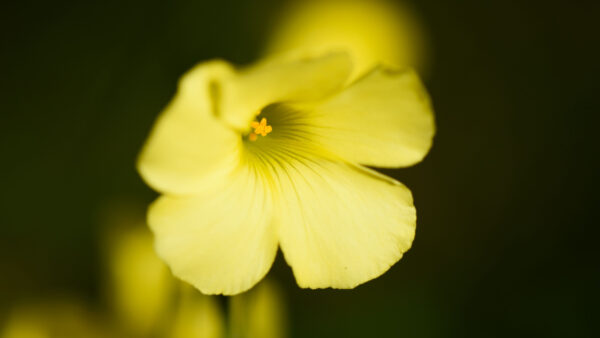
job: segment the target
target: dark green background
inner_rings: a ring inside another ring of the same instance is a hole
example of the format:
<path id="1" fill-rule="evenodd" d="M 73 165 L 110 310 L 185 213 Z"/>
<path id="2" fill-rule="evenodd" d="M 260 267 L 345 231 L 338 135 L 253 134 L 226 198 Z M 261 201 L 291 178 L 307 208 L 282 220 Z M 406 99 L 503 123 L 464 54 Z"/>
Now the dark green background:
<path id="1" fill-rule="evenodd" d="M 294 337 L 590 337 L 599 335 L 599 294 L 597 166 L 598 144 L 598 21 L 600 10 L 594 1 L 446 1 L 420 0 L 413 3 L 431 39 L 433 63 L 426 81 L 436 109 L 438 132 L 433 149 L 423 163 L 408 169 L 387 172 L 412 188 L 418 210 L 418 230 L 413 249 L 385 275 L 352 291 L 313 291 L 299 289 L 281 257 L 270 274 L 286 291 Z M 98 299 L 99 261 L 97 238 L 99 215 L 114 199 L 148 203 L 156 195 L 139 180 L 133 162 L 156 116 L 173 95 L 178 77 L 198 61 L 218 57 L 242 64 L 255 60 L 276 13 L 283 3 L 275 0 L 247 1 L 138 1 L 22 1 L 3 4 L 0 13 L 1 58 L 0 183 L 0 310 L 25 297 L 63 293 L 83 294 L 92 301 Z"/>

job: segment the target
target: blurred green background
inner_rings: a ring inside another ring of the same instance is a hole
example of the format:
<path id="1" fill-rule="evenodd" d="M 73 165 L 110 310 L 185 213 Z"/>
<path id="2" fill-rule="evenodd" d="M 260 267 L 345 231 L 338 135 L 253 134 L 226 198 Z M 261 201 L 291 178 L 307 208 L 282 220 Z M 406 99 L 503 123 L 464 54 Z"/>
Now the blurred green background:
<path id="1" fill-rule="evenodd" d="M 289 309 L 292 337 L 591 337 L 600 335 L 598 306 L 600 281 L 597 209 L 598 59 L 598 5 L 591 1 L 449 1 L 421 0 L 410 3 L 424 26 L 431 46 L 430 66 L 425 79 L 436 110 L 438 131 L 432 151 L 422 163 L 409 169 L 384 171 L 405 183 L 413 192 L 418 212 L 417 236 L 412 249 L 384 276 L 350 291 L 298 289 L 284 260 L 279 256 L 270 274 L 284 289 Z M 146 187 L 135 172 L 134 160 L 155 118 L 174 93 L 178 77 L 199 61 L 219 57 L 243 65 L 256 59 L 284 1 L 57 1 L 7 2 L 0 13 L 1 58 L 0 177 L 0 314 L 22 299 L 64 293 L 81 294 L 92 303 L 98 299 L 100 278 L 98 234 L 103 212 L 117 201 L 150 202 L 157 195 Z"/>

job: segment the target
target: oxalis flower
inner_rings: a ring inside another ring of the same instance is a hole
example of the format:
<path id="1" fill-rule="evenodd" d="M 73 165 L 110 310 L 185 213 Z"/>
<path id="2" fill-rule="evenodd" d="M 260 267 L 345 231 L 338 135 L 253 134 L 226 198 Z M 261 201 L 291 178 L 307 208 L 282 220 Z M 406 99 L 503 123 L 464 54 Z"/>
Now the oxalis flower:
<path id="1" fill-rule="evenodd" d="M 138 169 L 145 181 L 162 194 L 149 208 L 148 222 L 155 235 L 156 250 L 175 275 L 207 294 L 236 294 L 251 288 L 267 273 L 280 247 L 300 286 L 308 288 L 351 288 L 381 275 L 409 249 L 415 234 L 416 214 L 410 191 L 403 184 L 363 166 L 402 167 L 418 163 L 429 150 L 434 132 L 434 120 L 428 97 L 416 74 L 409 70 L 398 71 L 378 67 L 352 83 L 346 83 L 353 66 L 346 53 L 333 53 L 316 57 L 278 57 L 238 70 L 222 60 L 200 64 L 184 75 L 174 98 L 159 118 L 139 158 Z"/>

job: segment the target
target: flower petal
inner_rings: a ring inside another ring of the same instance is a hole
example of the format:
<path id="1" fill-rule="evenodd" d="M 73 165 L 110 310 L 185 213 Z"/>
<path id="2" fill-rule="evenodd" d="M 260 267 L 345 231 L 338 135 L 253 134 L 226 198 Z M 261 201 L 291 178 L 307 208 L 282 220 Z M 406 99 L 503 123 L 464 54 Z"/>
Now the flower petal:
<path id="1" fill-rule="evenodd" d="M 398 72 L 377 68 L 338 94 L 323 103 L 313 107 L 296 105 L 296 109 L 307 111 L 304 120 L 310 121 L 311 128 L 307 131 L 317 143 L 330 152 L 335 154 L 350 162 L 381 167 L 398 167 L 409 166 L 421 161 L 430 149 L 435 131 L 434 118 L 428 95 L 415 72 L 409 71 Z"/>
<path id="2" fill-rule="evenodd" d="M 286 260 L 293 270 L 296 280 L 301 287 L 316 288 L 351 288 L 381 275 L 400 259 L 410 247 L 415 234 L 416 214 L 410 191 L 400 183 L 365 168 L 323 160 L 319 162 L 300 162 L 290 163 L 281 172 L 281 201 L 278 205 L 277 220 L 280 225 L 280 244 Z"/>
<path id="3" fill-rule="evenodd" d="M 223 113 L 222 117 L 226 123 L 239 130 L 246 130 L 255 116 L 262 108 L 270 104 L 283 101 L 295 101 L 316 100 L 327 96 L 341 89 L 350 74 L 352 66 L 348 54 L 339 52 L 322 55 L 315 57 L 300 57 L 290 54 L 268 59 L 253 66 L 240 71 L 234 81 L 223 83 L 223 91 L 228 98 L 222 102 L 223 108 Z"/>
<path id="4" fill-rule="evenodd" d="M 192 197 L 161 196 L 150 208 L 148 219 L 149 224 L 155 235 L 157 253 L 170 267 L 174 275 L 193 285 L 205 294 L 235 294 L 247 290 L 259 281 L 269 270 L 277 251 L 277 235 L 270 217 L 272 205 L 266 188 L 259 176 L 248 167 L 241 167 L 227 180 L 223 181 L 214 188 Z"/>
<path id="5" fill-rule="evenodd" d="M 223 61 L 214 61 L 201 64 L 182 77 L 176 96 L 158 119 L 142 151 L 138 161 L 138 169 L 141 175 L 148 184 L 160 192 L 183 194 L 195 193 L 204 189 L 213 182 L 230 173 L 236 166 L 239 160 L 240 136 L 220 122 L 214 114 L 218 108 L 219 93 L 213 88 L 217 82 L 228 81 L 234 71 Z"/>

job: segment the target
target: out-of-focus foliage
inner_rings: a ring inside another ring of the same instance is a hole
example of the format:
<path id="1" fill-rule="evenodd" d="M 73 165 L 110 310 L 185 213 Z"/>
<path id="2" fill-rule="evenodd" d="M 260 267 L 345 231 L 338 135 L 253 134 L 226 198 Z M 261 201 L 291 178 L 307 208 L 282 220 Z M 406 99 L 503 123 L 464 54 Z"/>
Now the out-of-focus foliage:
<path id="1" fill-rule="evenodd" d="M 288 327 L 288 319 L 287 310 L 284 304 L 284 298 L 279 287 L 270 280 L 266 279 L 255 288 L 243 294 L 234 296 L 230 298 L 229 314 L 229 320 L 232 338 L 251 338 L 255 337 L 268 338 L 283 338 L 287 337 Z"/>
<path id="2" fill-rule="evenodd" d="M 12 309 L 4 323 L 0 328 L 0 338 L 51 338 L 74 337 L 97 338 L 107 338 L 114 337 L 110 329 L 99 315 L 93 312 L 84 304 L 76 300 L 66 297 L 63 297 L 52 300 L 38 300 L 31 302 L 22 303 Z"/>
<path id="3" fill-rule="evenodd" d="M 186 338 L 190 337 L 207 338 L 226 338 L 225 325 L 225 317 L 216 297 L 203 295 L 191 286 L 180 283 L 180 290 L 181 294 L 179 298 L 177 307 L 174 312 L 175 316 L 171 325 L 165 334 L 169 338 Z"/>
<path id="4" fill-rule="evenodd" d="M 231 319 L 228 324 L 219 298 L 202 294 L 192 287 L 174 278 L 154 252 L 152 237 L 137 209 L 133 205 L 119 206 L 115 203 L 106 216 L 106 223 L 102 228 L 101 244 L 106 276 L 102 283 L 106 306 L 99 306 L 73 298 L 57 297 L 53 300 L 18 304 L 10 310 L 7 317 L 0 325 L 0 338 L 142 338 L 155 337 L 178 338 L 207 338 L 244 337 L 284 338 L 287 334 L 285 305 L 278 287 L 271 281 L 265 281 L 253 292 L 230 299 Z"/>

